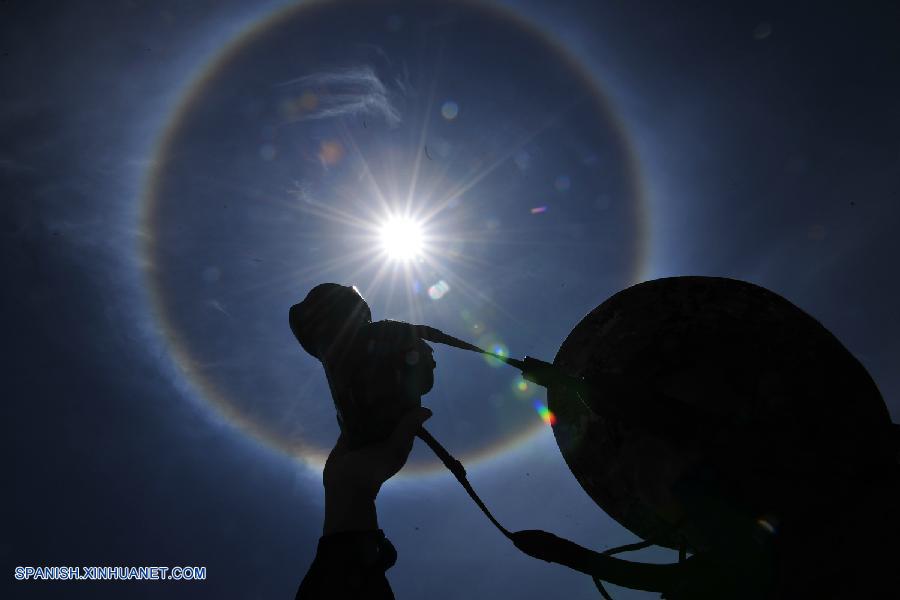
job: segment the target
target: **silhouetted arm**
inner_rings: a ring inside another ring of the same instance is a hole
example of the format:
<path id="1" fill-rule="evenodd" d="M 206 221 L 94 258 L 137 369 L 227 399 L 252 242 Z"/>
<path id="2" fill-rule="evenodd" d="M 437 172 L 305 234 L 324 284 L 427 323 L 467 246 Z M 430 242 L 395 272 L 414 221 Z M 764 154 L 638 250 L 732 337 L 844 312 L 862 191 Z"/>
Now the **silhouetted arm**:
<path id="1" fill-rule="evenodd" d="M 380 529 L 364 531 L 349 531 L 334 533 L 320 538 L 315 559 L 297 591 L 296 600 L 314 600 L 338 598 L 380 599 L 393 599 L 394 595 L 384 573 L 396 562 L 396 551 Z"/>
<path id="2" fill-rule="evenodd" d="M 301 583 L 296 596 L 296 600 L 314 600 L 338 598 L 382 599 L 394 597 L 384 573 L 396 562 L 397 555 L 393 546 L 378 527 L 375 500 L 382 484 L 400 470 L 405 463 L 413 444 L 414 437 L 423 422 L 432 415 L 430 410 L 421 407 L 410 412 L 401 420 L 390 437 L 381 442 L 354 449 L 350 448 L 342 435 L 327 459 L 323 475 L 323 483 L 325 490 L 325 516 L 322 536 L 319 541 L 316 556 L 309 570 Z"/>

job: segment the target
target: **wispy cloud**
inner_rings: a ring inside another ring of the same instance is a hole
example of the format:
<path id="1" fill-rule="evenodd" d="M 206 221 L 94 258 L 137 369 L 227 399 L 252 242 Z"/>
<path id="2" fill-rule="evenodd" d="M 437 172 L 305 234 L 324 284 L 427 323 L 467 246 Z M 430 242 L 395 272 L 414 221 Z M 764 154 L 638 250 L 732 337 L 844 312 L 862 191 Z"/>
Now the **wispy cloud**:
<path id="1" fill-rule="evenodd" d="M 328 72 L 315 73 L 280 83 L 278 87 L 296 87 L 305 92 L 313 94 L 314 100 L 307 105 L 303 111 L 294 116 L 292 120 L 312 120 L 345 116 L 372 115 L 381 116 L 390 126 L 397 126 L 403 118 L 392 100 L 392 94 L 369 66 L 362 66 Z"/>

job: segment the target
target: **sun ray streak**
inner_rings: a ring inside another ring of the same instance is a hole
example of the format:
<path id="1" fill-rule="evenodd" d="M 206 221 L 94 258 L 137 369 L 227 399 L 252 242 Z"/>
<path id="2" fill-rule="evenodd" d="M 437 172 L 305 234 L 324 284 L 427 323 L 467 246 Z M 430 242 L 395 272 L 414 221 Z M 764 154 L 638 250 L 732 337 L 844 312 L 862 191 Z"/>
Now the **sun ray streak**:
<path id="1" fill-rule="evenodd" d="M 422 126 L 418 142 L 416 145 L 416 155 L 412 171 L 408 192 L 406 198 L 406 211 L 408 215 L 411 211 L 418 181 L 420 172 L 422 167 L 422 158 L 425 152 L 425 145 L 431 121 L 431 117 L 435 94 L 438 76 L 437 75 L 438 69 L 436 68 L 433 72 L 426 109 L 422 121 Z"/>
<path id="2" fill-rule="evenodd" d="M 369 257 L 370 253 L 364 250 L 360 250 L 353 253 L 335 257 L 324 261 L 319 261 L 306 267 L 288 271 L 266 280 L 257 282 L 240 288 L 233 288 L 224 293 L 229 296 L 239 296 L 253 292 L 257 292 L 266 288 L 275 286 L 287 281 L 303 281 L 311 278 L 315 278 Z"/>
<path id="3" fill-rule="evenodd" d="M 379 203 L 382 211 L 386 211 L 389 207 L 389 203 L 381 187 L 378 183 L 374 175 L 369 162 L 357 143 L 355 138 L 349 131 L 343 123 L 342 128 L 344 134 L 344 138 L 353 153 L 358 159 L 362 168 L 362 178 L 367 180 L 373 194 Z"/>
<path id="4" fill-rule="evenodd" d="M 313 201 L 303 205 L 296 207 L 296 211 L 334 222 L 343 225 L 349 225 L 364 229 L 369 228 L 370 223 L 345 211 L 332 206 L 326 205 L 316 201 Z"/>
<path id="5" fill-rule="evenodd" d="M 514 323 L 518 325 L 523 325 L 526 323 L 509 310 L 477 288 L 466 283 L 465 278 L 461 276 L 447 264 L 439 264 L 430 261 L 429 265 L 439 266 L 446 273 L 447 277 L 455 282 L 454 286 L 458 288 L 462 293 L 478 300 L 488 305 L 494 310 L 502 314 Z"/>
<path id="6" fill-rule="evenodd" d="M 458 199 L 489 175 L 532 140 L 556 124 L 568 112 L 586 98 L 582 97 L 573 101 L 552 115 L 540 126 L 525 135 L 512 145 L 508 151 L 495 160 L 487 167 L 479 172 L 475 172 L 469 179 L 450 191 L 445 198 L 436 202 L 434 208 L 423 218 L 429 220 L 442 211 L 453 201 Z"/>

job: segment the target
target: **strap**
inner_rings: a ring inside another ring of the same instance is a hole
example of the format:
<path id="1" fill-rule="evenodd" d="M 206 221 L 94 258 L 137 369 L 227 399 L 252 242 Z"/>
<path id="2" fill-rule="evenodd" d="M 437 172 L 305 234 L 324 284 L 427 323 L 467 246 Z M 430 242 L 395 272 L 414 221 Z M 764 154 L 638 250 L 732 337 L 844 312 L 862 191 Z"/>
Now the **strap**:
<path id="1" fill-rule="evenodd" d="M 650 591 L 667 591 L 677 582 L 684 578 L 689 561 L 680 560 L 678 564 L 642 564 L 613 558 L 614 554 L 638 550 L 654 544 L 649 540 L 612 548 L 600 553 L 582 547 L 570 541 L 539 530 L 520 531 L 512 534 L 496 520 L 467 480 L 465 468 L 424 428 L 420 427 L 416 435 L 428 445 L 449 471 L 453 474 L 476 504 L 496 528 L 519 549 L 533 557 L 562 564 L 591 576 L 598 590 L 605 599 L 612 600 L 601 581 L 608 581 L 621 586 Z"/>
<path id="2" fill-rule="evenodd" d="M 512 540 L 512 534 L 498 522 L 471 486 L 466 477 L 466 472 L 461 462 L 455 458 L 426 430 L 421 426 L 417 432 L 417 436 L 428 445 L 445 466 L 456 478 L 476 504 L 496 528 L 507 538 Z"/>

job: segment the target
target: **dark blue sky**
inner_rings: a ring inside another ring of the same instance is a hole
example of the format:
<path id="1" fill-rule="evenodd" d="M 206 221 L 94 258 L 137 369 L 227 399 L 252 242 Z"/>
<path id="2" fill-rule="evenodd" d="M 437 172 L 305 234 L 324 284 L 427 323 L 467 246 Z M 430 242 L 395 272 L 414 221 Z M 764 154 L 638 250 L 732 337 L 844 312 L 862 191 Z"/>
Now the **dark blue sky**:
<path id="1" fill-rule="evenodd" d="M 823 322 L 871 372 L 895 421 L 900 419 L 898 284 L 900 173 L 900 13 L 888 3 L 843 8 L 760 2 L 729 10 L 716 3 L 507 2 L 502 11 L 332 7 L 294 14 L 208 69 L 236 39 L 282 6 L 213 2 L 51 4 L 9 1 L 0 4 L 0 133 L 0 254 L 3 264 L 4 400 L 7 488 L 0 551 L 3 597 L 291 597 L 312 557 L 321 528 L 322 494 L 315 458 L 338 434 L 320 367 L 295 344 L 286 323 L 286 309 L 319 280 L 355 283 L 370 300 L 375 316 L 420 320 L 472 341 L 504 343 L 512 354 L 551 358 L 569 331 L 591 308 L 636 280 L 683 274 L 734 276 L 775 290 Z M 582 493 L 532 406 L 543 394 L 517 393 L 513 374 L 452 350 L 437 348 L 437 385 L 424 402 L 436 411 L 428 427 L 468 464 L 473 484 L 509 529 L 542 528 L 599 550 L 635 539 Z M 389 576 L 397 598 L 598 598 L 588 577 L 523 556 L 492 529 L 448 474 L 401 477 L 379 496 L 379 521 L 401 555 Z M 376 224 L 381 214 L 370 180 L 401 205 L 418 157 L 420 177 L 412 208 L 432 213 L 428 259 L 410 280 L 374 282 L 383 261 L 375 251 L 348 259 L 373 233 L 346 214 Z M 210 575 L 203 583 L 129 583 L 15 582 L 15 565 L 203 565 Z M 671 550 L 635 555 L 646 560 L 673 560 Z M 426 291 L 440 280 L 450 288 L 436 301 Z M 307 462 L 284 451 L 299 440 Z M 411 460 L 421 467 L 431 459 L 418 447 Z M 617 599 L 650 596 L 615 589 Z"/>

